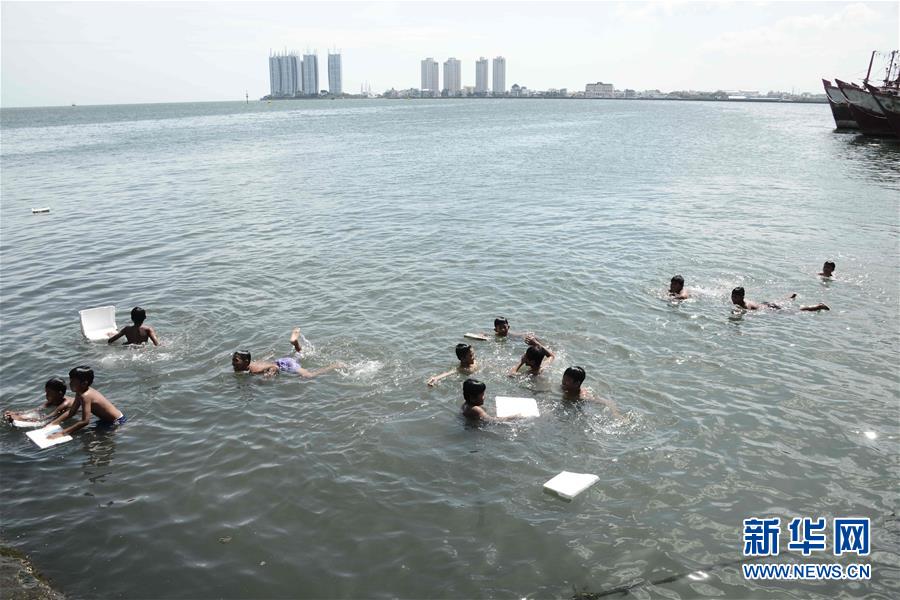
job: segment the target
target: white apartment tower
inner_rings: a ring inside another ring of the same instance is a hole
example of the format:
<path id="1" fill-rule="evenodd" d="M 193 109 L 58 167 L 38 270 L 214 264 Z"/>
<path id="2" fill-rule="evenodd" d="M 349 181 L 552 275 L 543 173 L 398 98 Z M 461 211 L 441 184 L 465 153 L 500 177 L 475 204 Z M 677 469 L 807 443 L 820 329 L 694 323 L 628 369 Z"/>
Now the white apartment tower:
<path id="1" fill-rule="evenodd" d="M 337 96 L 342 95 L 342 67 L 341 56 L 340 52 L 332 54 L 330 51 L 328 54 L 328 74 L 329 90 L 330 94 Z"/>
<path id="2" fill-rule="evenodd" d="M 488 60 L 481 56 L 476 63 L 475 92 L 476 94 L 485 95 L 488 91 Z"/>
<path id="3" fill-rule="evenodd" d="M 439 82 L 439 64 L 430 57 L 421 61 L 421 91 L 423 96 L 438 96 L 440 91 Z"/>
<path id="4" fill-rule="evenodd" d="M 303 54 L 301 73 L 302 75 L 302 94 L 309 96 L 316 96 L 319 92 L 319 85 L 317 59 L 317 54 Z"/>
<path id="5" fill-rule="evenodd" d="M 285 52 L 281 54 L 272 54 L 269 58 L 270 80 L 270 94 L 275 97 L 294 97 L 300 88 L 300 62 L 297 54 Z"/>
<path id="6" fill-rule="evenodd" d="M 493 77 L 492 94 L 498 96 L 506 94 L 506 58 L 499 56 L 493 59 Z"/>
<path id="7" fill-rule="evenodd" d="M 460 94 L 462 88 L 461 83 L 461 64 L 459 60 L 451 57 L 444 64 L 444 88 L 450 96 L 456 96 Z"/>

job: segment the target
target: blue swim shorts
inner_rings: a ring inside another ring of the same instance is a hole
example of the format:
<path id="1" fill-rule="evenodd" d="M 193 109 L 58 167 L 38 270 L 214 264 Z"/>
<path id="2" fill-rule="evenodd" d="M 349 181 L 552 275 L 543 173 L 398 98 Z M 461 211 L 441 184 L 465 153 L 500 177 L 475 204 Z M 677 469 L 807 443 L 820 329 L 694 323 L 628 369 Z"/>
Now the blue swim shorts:
<path id="1" fill-rule="evenodd" d="M 284 357 L 276 360 L 275 362 L 280 372 L 288 372 L 295 373 L 299 371 L 301 367 L 300 363 L 295 358 L 291 357 Z"/>
<path id="2" fill-rule="evenodd" d="M 98 420 L 97 425 L 103 427 L 113 427 L 121 425 L 127 422 L 127 417 L 123 413 L 120 417 L 112 421 L 104 420 Z"/>

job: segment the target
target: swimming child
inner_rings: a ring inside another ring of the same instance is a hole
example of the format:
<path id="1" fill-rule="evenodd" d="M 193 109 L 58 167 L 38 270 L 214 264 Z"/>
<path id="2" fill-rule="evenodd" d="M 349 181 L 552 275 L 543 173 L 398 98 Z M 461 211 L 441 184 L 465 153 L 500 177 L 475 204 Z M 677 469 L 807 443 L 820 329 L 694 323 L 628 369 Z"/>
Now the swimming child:
<path id="1" fill-rule="evenodd" d="M 509 373 L 510 376 L 514 376 L 523 365 L 527 365 L 530 369 L 530 374 L 535 375 L 540 374 L 542 367 L 542 363 L 546 357 L 550 363 L 555 357 L 555 354 L 549 349 L 545 347 L 533 336 L 530 335 L 525 337 L 525 343 L 530 346 L 522 356 L 518 364 Z"/>
<path id="2" fill-rule="evenodd" d="M 126 336 L 126 344 L 143 344 L 150 340 L 155 346 L 159 346 L 159 341 L 155 331 L 152 327 L 143 325 L 146 318 L 146 313 L 144 309 L 140 307 L 134 307 L 131 312 L 131 318 L 134 324 L 123 327 L 120 331 L 109 338 L 108 343 L 111 344 L 123 336 Z"/>
<path id="3" fill-rule="evenodd" d="M 733 304 L 747 310 L 756 310 L 762 308 L 769 308 L 779 310 L 783 308 L 781 305 L 771 302 L 758 303 L 745 300 L 745 291 L 743 287 L 735 287 L 731 293 L 731 300 Z M 803 311 L 811 312 L 823 310 L 831 310 L 828 306 L 823 303 L 809 306 L 800 306 L 798 310 Z M 798 294 L 794 293 L 784 299 L 795 299 Z"/>
<path id="4" fill-rule="evenodd" d="M 249 351 L 235 351 L 232 356 L 232 366 L 235 372 L 247 372 L 251 374 L 262 374 L 270 376 L 280 372 L 293 373 L 305 378 L 311 378 L 345 366 L 340 362 L 315 370 L 309 370 L 302 368 L 298 359 L 301 352 L 300 340 L 300 328 L 294 328 L 290 340 L 294 350 L 294 355 L 288 357 L 280 358 L 273 362 L 269 361 L 251 361 L 251 355 Z"/>
<path id="5" fill-rule="evenodd" d="M 427 381 L 427 385 L 432 386 L 436 385 L 440 380 L 456 372 L 471 374 L 478 370 L 474 350 L 470 344 L 460 343 L 456 345 L 455 351 L 456 355 L 460 362 L 458 368 L 432 377 Z"/>
<path id="6" fill-rule="evenodd" d="M 566 369 L 563 375 L 561 385 L 564 400 L 573 401 L 584 400 L 598 402 L 607 405 L 615 418 L 621 417 L 621 413 L 618 410 L 614 402 L 608 399 L 596 397 L 590 388 L 583 388 L 582 384 L 586 377 L 585 370 L 579 366 L 574 366 Z"/>
<path id="7" fill-rule="evenodd" d="M 74 398 L 66 396 L 67 387 L 65 383 L 61 378 L 53 377 L 46 382 L 45 387 L 45 394 L 46 402 L 33 411 L 27 411 L 23 412 L 13 411 L 4 411 L 4 418 L 11 422 L 15 420 L 19 421 L 44 422 L 57 417 L 58 416 L 69 409 L 74 402 Z M 53 409 L 50 413 L 35 417 L 33 413 L 39 413 L 45 409 Z"/>
<path id="8" fill-rule="evenodd" d="M 689 298 L 689 293 L 684 288 L 684 279 L 681 275 L 677 275 L 671 278 L 668 294 L 672 299 L 685 299 Z"/>
<path id="9" fill-rule="evenodd" d="M 817 274 L 824 278 L 833 278 L 833 273 L 836 267 L 835 263 L 832 261 L 826 261 L 823 266 L 823 271 Z"/>
<path id="10" fill-rule="evenodd" d="M 78 366 L 69 371 L 69 386 L 75 394 L 74 400 L 71 406 L 67 411 L 51 421 L 50 425 L 57 425 L 74 416 L 80 407 L 82 412 L 81 419 L 71 426 L 48 436 L 48 439 L 69 435 L 89 424 L 92 414 L 98 418 L 97 426 L 112 427 L 124 424 L 127 420 L 126 416 L 98 391 L 91 387 L 94 380 L 94 372 L 89 366 Z"/>
<path id="11" fill-rule="evenodd" d="M 463 389 L 464 403 L 461 408 L 464 416 L 469 419 L 489 421 L 493 419 L 483 408 L 486 386 L 483 382 L 469 377 L 463 384 Z"/>
<path id="12" fill-rule="evenodd" d="M 495 336 L 500 338 L 511 337 L 520 337 L 533 336 L 534 334 L 530 332 L 514 332 L 510 331 L 508 320 L 504 317 L 500 316 L 494 319 L 494 332 Z M 484 336 L 488 334 L 480 334 Z"/>

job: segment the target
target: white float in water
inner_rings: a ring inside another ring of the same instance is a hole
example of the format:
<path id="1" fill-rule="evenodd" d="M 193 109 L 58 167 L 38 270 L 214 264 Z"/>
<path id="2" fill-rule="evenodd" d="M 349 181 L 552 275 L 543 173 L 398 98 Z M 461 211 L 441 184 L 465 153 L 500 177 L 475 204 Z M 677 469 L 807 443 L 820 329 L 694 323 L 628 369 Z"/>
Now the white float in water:
<path id="1" fill-rule="evenodd" d="M 51 212 L 49 207 L 44 207 L 42 208 L 33 208 L 31 209 L 33 214 L 40 214 L 47 213 Z"/>
<path id="2" fill-rule="evenodd" d="M 872 431 L 867 431 L 863 433 L 868 439 L 873 440 L 877 438 L 877 436 L 876 432 Z"/>
<path id="3" fill-rule="evenodd" d="M 543 489 L 548 492 L 553 493 L 566 500 L 571 500 L 592 486 L 599 481 L 599 477 L 595 475 L 569 472 L 563 471 L 544 484 Z"/>
<path id="4" fill-rule="evenodd" d="M 71 436 L 66 435 L 49 440 L 47 436 L 56 432 L 61 431 L 61 427 L 58 425 L 52 425 L 37 430 L 26 432 L 26 434 L 39 448 L 43 449 L 73 440 Z"/>
<path id="5" fill-rule="evenodd" d="M 496 415 L 499 418 L 512 417 L 536 417 L 540 415 L 535 399 L 529 398 L 522 398 L 497 396 L 495 399 L 496 409 Z"/>
<path id="6" fill-rule="evenodd" d="M 81 328 L 84 336 L 91 341 L 106 341 L 112 335 L 118 332 L 115 319 L 115 306 L 105 306 L 79 311 L 81 322 Z"/>

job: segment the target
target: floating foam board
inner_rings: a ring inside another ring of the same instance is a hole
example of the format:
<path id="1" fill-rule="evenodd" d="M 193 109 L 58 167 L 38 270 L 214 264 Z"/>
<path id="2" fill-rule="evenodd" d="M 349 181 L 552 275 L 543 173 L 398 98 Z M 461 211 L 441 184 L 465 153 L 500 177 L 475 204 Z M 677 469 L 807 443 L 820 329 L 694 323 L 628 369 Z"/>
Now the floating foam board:
<path id="1" fill-rule="evenodd" d="M 595 475 L 569 472 L 563 471 L 545 483 L 543 489 L 548 492 L 555 494 L 566 500 L 571 500 L 592 486 L 599 481 L 599 477 Z"/>
<path id="2" fill-rule="evenodd" d="M 44 426 L 44 421 L 29 421 L 13 420 L 12 423 L 14 427 L 19 428 L 35 428 Z"/>
<path id="3" fill-rule="evenodd" d="M 26 435 L 37 445 L 43 450 L 52 446 L 67 442 L 72 440 L 72 437 L 68 435 L 53 439 L 47 439 L 48 435 L 61 430 L 60 425 L 52 425 L 37 430 L 26 432 Z"/>
<path id="4" fill-rule="evenodd" d="M 488 341 L 486 340 L 490 339 L 486 336 L 481 334 L 473 333 L 465 333 L 464 336 L 466 338 L 484 341 Z"/>
<path id="5" fill-rule="evenodd" d="M 33 214 L 47 213 L 51 212 L 49 207 L 44 207 L 42 208 L 33 208 L 31 209 Z"/>
<path id="6" fill-rule="evenodd" d="M 107 341 L 110 335 L 117 333 L 117 329 L 115 319 L 115 306 L 105 306 L 79 311 L 83 335 L 90 341 Z"/>
<path id="7" fill-rule="evenodd" d="M 521 398 L 497 396 L 495 399 L 497 417 L 501 418 L 508 417 L 536 417 L 540 415 L 535 399 L 529 398 Z"/>

